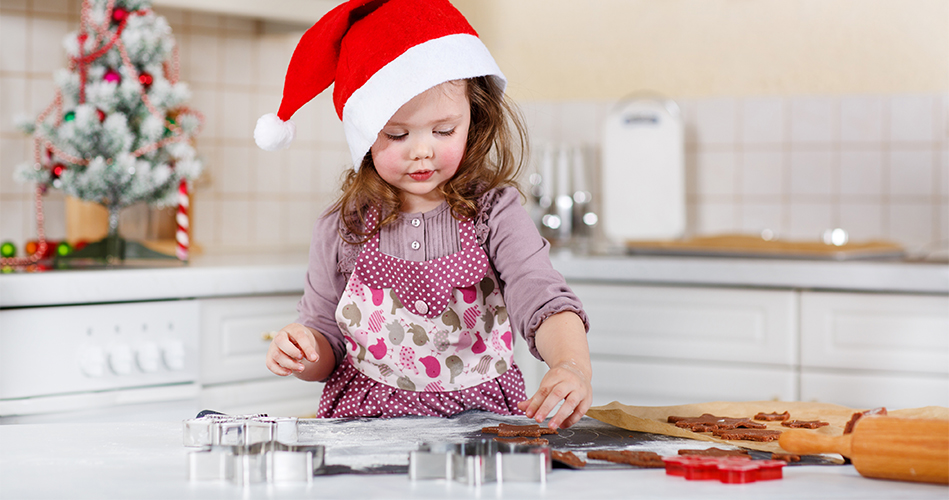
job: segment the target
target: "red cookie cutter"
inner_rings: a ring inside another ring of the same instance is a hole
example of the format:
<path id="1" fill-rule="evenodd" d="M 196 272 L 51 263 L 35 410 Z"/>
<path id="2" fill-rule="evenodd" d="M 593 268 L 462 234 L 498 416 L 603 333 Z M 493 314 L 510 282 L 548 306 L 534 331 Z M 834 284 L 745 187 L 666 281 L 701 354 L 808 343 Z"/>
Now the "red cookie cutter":
<path id="1" fill-rule="evenodd" d="M 761 480 L 781 479 L 783 475 L 782 469 L 786 462 L 775 460 L 752 460 L 748 457 L 718 457 L 696 456 L 672 456 L 663 458 L 667 475 L 683 477 L 687 480 L 718 480 L 723 483 L 730 484 L 738 484 L 749 483 Z"/>

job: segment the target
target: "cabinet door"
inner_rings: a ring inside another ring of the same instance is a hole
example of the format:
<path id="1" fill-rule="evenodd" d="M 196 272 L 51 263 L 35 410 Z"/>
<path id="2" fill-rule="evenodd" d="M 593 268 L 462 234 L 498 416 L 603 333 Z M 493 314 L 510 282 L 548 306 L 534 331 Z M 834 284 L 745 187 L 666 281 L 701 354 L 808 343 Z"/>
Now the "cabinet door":
<path id="1" fill-rule="evenodd" d="M 851 373 L 813 369 L 803 369 L 801 375 L 801 400 L 839 404 L 853 408 L 868 408 L 885 407 L 889 409 L 910 408 L 929 406 L 949 406 L 949 379 L 944 377 L 887 373 Z"/>
<path id="2" fill-rule="evenodd" d="M 797 399 L 796 373 L 790 368 L 772 368 L 700 363 L 671 363 L 645 360 L 625 361 L 606 360 L 593 358 L 593 371 L 594 405 L 603 405 L 615 401 L 634 406 L 665 406 L 716 401 L 748 401 L 775 400 L 792 401 Z"/>
<path id="3" fill-rule="evenodd" d="M 849 293 L 801 292 L 801 368 L 820 368 L 912 373 L 949 377 L 949 298 L 941 296 Z"/>
<path id="4" fill-rule="evenodd" d="M 287 295 L 212 299 L 201 299 L 202 349 L 201 378 L 203 385 L 275 377 L 265 366 L 265 357 L 270 341 L 262 335 L 267 332 L 276 331 L 297 319 L 296 305 L 300 298 L 299 294 Z"/>
<path id="5" fill-rule="evenodd" d="M 797 295 L 791 291 L 746 290 L 702 288 L 571 284 L 572 288 L 582 301 L 592 323 L 588 337 L 591 353 L 613 356 L 633 356 L 642 358 L 713 361 L 792 366 L 797 364 L 796 329 Z"/>

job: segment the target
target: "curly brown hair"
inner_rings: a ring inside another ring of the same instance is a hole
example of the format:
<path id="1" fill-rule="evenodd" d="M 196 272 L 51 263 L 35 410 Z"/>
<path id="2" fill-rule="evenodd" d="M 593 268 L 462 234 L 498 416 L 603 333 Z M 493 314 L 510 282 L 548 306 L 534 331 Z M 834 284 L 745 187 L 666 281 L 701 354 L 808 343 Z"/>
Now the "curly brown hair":
<path id="1" fill-rule="evenodd" d="M 494 78 L 483 76 L 465 80 L 467 97 L 470 104 L 471 118 L 464 156 L 455 175 L 440 188 L 456 219 L 472 219 L 477 213 L 476 200 L 487 191 L 504 186 L 518 187 L 516 181 L 528 152 L 526 129 L 519 111 L 505 96 L 502 88 Z M 401 199 L 398 190 L 383 180 L 376 170 L 370 152 L 365 155 L 358 171 L 348 170 L 343 179 L 341 195 L 330 211 L 339 212 L 345 228 L 360 239 L 349 243 L 363 243 L 383 226 L 394 222 L 399 218 Z M 366 217 L 372 207 L 382 214 L 382 221 L 373 228 L 367 228 Z"/>

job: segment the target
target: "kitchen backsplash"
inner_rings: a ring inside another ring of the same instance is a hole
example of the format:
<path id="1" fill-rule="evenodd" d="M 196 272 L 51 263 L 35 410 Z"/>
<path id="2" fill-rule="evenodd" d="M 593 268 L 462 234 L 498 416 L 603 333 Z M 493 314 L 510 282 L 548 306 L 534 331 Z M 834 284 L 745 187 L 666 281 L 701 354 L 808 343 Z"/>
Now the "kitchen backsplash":
<path id="1" fill-rule="evenodd" d="M 678 98 L 686 127 L 688 234 L 758 233 L 767 228 L 784 238 L 815 239 L 827 228 L 844 227 L 852 240 L 891 239 L 915 249 L 945 248 L 949 239 L 949 141 L 947 129 L 949 93 L 939 94 Z M 193 240 L 208 252 L 305 250 L 314 220 L 333 200 L 349 157 L 342 130 L 328 94 L 320 96 L 297 113 L 298 137 L 291 149 L 273 153 L 259 151 L 251 135 L 257 116 L 277 110 L 287 61 L 301 32 L 300 27 L 172 9 L 155 9 L 168 18 L 180 47 L 181 78 L 192 88 L 191 106 L 204 114 L 207 122 L 195 145 L 206 163 L 206 173 L 195 189 L 193 205 Z M 32 188 L 12 181 L 13 167 L 32 158 L 32 142 L 13 128 L 13 119 L 19 115 L 36 116 L 53 98 L 52 72 L 67 65 L 61 39 L 78 25 L 79 2 L 72 0 L 4 0 L 0 7 L 0 240 L 22 243 L 35 236 Z M 613 102 L 591 101 L 548 102 L 519 102 L 527 119 L 535 153 L 547 144 L 599 145 L 603 120 Z M 54 191 L 45 197 L 47 236 L 55 240 L 65 236 L 65 206 L 61 193 Z"/>

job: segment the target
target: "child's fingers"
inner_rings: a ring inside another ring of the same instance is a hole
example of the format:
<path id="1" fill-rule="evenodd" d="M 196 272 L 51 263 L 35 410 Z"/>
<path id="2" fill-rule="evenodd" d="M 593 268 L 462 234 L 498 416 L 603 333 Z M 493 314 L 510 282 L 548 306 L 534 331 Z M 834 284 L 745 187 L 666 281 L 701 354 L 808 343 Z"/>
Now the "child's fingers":
<path id="1" fill-rule="evenodd" d="M 535 394 L 525 401 L 520 402 L 519 406 L 525 413 L 528 418 L 535 418 L 540 407 L 549 391 L 549 389 L 542 385 Z M 545 415 L 538 420 L 538 422 L 542 421 L 545 417 Z"/>
<path id="2" fill-rule="evenodd" d="M 583 396 L 578 392 L 574 392 L 567 397 L 557 414 L 553 417 L 552 422 L 561 428 L 568 428 L 575 424 L 579 421 L 589 408 L 592 402 L 591 398 Z"/>
<path id="3" fill-rule="evenodd" d="M 315 362 L 319 357 L 316 350 L 315 340 L 309 332 L 301 327 L 300 329 L 289 328 L 280 331 L 274 339 L 272 343 L 278 347 L 282 352 L 298 361 L 306 358 L 308 361 Z"/>
<path id="4" fill-rule="evenodd" d="M 304 327 L 297 325 L 297 328 L 284 330 L 281 332 L 286 332 L 288 338 L 300 352 L 301 356 L 312 362 L 316 362 L 319 358 L 316 347 L 316 341 L 311 332 Z"/>
<path id="5" fill-rule="evenodd" d="M 286 376 L 292 373 L 294 367 L 300 363 L 294 360 L 278 349 L 272 344 L 269 350 L 266 361 L 266 365 L 269 370 L 274 373 L 281 376 Z"/>
<path id="6" fill-rule="evenodd" d="M 564 400 L 565 394 L 561 383 L 552 387 L 541 387 L 532 399 L 530 406 L 526 412 L 530 418 L 532 418 L 539 423 L 545 420 L 559 403 Z M 548 424 L 551 429 L 556 429 L 556 421 L 552 421 Z"/>

